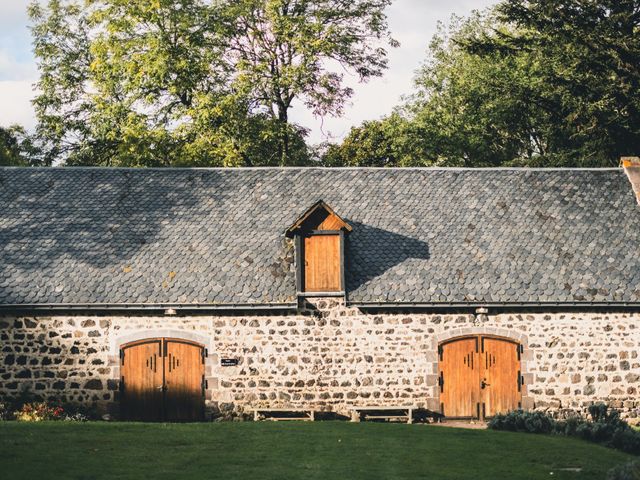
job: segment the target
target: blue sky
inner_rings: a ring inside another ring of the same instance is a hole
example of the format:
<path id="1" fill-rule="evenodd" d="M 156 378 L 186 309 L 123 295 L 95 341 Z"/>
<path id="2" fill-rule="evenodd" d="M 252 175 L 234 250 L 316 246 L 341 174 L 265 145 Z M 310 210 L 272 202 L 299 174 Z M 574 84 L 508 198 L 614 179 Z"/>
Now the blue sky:
<path id="1" fill-rule="evenodd" d="M 394 37 L 402 43 L 400 47 L 390 52 L 390 67 L 383 77 L 364 84 L 358 84 L 354 78 L 348 78 L 347 82 L 356 92 L 349 102 L 341 118 L 316 118 L 299 105 L 294 105 L 291 116 L 292 120 L 311 129 L 309 140 L 314 143 L 329 139 L 337 140 L 344 137 L 352 126 L 360 124 L 363 120 L 376 119 L 390 112 L 393 107 L 399 103 L 401 96 L 411 93 L 414 73 L 426 56 L 426 48 L 440 21 L 446 22 L 452 14 L 466 15 L 473 9 L 482 9 L 497 2 L 494 0 L 396 0 L 388 11 L 390 26 Z M 30 102 L 34 95 L 33 85 L 37 78 L 37 70 L 31 51 L 31 42 L 26 8 L 30 0 L 0 0 L 0 106 L 0 125 L 5 127 L 16 122 L 32 129 L 35 124 L 35 118 Z"/>

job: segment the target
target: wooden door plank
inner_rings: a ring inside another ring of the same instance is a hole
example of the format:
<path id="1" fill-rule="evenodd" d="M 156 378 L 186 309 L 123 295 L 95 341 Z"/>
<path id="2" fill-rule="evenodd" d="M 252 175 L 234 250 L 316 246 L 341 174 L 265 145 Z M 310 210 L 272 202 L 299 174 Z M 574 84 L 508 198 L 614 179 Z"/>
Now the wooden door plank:
<path id="1" fill-rule="evenodd" d="M 123 363 L 121 367 L 121 375 L 124 385 L 122 405 L 123 409 L 123 417 L 130 420 L 151 421 L 158 421 L 162 419 L 163 373 L 162 344 L 161 339 L 150 339 L 123 347 Z"/>
<path id="2" fill-rule="evenodd" d="M 204 397 L 203 392 L 204 366 L 202 359 L 203 347 L 187 342 L 174 339 L 165 339 L 165 353 L 164 360 L 166 393 L 165 400 L 166 419 L 170 421 L 196 421 L 202 419 L 204 411 Z"/>
<path id="3" fill-rule="evenodd" d="M 444 415 L 451 418 L 472 418 L 477 416 L 477 405 L 479 401 L 479 370 L 477 348 L 477 337 L 457 339 L 442 345 L 442 357 L 439 363 L 441 376 L 443 383 L 440 396 Z"/>
<path id="4" fill-rule="evenodd" d="M 480 353 L 481 378 L 487 386 L 481 390 L 482 400 L 485 406 L 485 415 L 489 417 L 517 409 L 521 401 L 521 393 L 518 387 L 518 377 L 520 370 L 520 362 L 518 358 L 518 351 L 519 345 L 513 342 L 502 339 L 487 337 L 483 338 L 484 351 Z"/>

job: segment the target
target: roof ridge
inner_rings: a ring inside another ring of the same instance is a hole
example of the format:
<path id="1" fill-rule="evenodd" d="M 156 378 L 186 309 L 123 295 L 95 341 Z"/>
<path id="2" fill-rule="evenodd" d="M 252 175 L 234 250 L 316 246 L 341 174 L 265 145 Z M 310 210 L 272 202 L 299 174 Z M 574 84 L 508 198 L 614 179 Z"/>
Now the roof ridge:
<path id="1" fill-rule="evenodd" d="M 315 170 L 340 171 L 513 171 L 517 172 L 558 171 L 623 171 L 623 167 L 441 167 L 437 166 L 429 167 L 362 167 L 358 166 L 348 167 L 304 166 L 264 166 L 242 167 L 117 167 L 95 166 L 57 166 L 47 167 L 41 166 L 33 167 L 11 166 L 0 166 L 0 170 L 28 170 L 32 171 L 91 170 L 126 171 L 235 171 L 294 170 L 298 171 Z"/>

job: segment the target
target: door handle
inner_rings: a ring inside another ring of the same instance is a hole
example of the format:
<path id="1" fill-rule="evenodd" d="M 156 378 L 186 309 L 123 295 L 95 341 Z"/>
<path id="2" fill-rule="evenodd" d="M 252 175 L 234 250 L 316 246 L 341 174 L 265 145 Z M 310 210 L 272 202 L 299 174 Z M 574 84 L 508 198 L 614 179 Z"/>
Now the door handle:
<path id="1" fill-rule="evenodd" d="M 487 383 L 486 384 L 486 379 L 483 379 L 481 383 L 481 389 L 486 389 L 484 388 L 491 385 Z"/>

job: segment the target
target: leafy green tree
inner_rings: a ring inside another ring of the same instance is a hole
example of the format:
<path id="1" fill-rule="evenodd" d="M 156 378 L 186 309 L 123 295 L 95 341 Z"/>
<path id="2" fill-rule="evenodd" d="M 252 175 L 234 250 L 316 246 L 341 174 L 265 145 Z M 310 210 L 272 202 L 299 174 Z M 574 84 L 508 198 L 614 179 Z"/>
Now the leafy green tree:
<path id="1" fill-rule="evenodd" d="M 0 127 L 0 166 L 37 166 L 41 165 L 40 151 L 35 144 L 32 137 L 26 131 L 23 126 L 13 125 L 7 128 Z"/>
<path id="2" fill-rule="evenodd" d="M 530 159 L 541 154 L 543 148 L 538 107 L 529 100 L 529 93 L 535 86 L 538 64 L 527 57 L 504 59 L 497 55 L 491 58 L 470 53 L 463 45 L 469 40 L 495 26 L 495 17 L 476 13 L 468 18 L 454 17 L 448 27 L 440 26 L 429 47 L 429 57 L 417 74 L 415 80 L 415 92 L 390 116 L 380 121 L 366 122 L 360 127 L 353 128 L 341 145 L 327 149 L 324 158 L 329 165 L 338 157 L 349 165 L 405 166 L 490 166 L 503 165 L 520 158 Z"/>
<path id="3" fill-rule="evenodd" d="M 39 92 L 33 102 L 38 122 L 35 135 L 43 145 L 44 164 L 50 165 L 57 160 L 63 159 L 87 148 L 91 142 L 90 133 L 87 123 L 91 107 L 89 92 L 89 66 L 90 62 L 88 29 L 86 19 L 79 4 L 62 0 L 50 0 L 46 8 L 35 0 L 29 7 L 29 14 L 32 21 L 32 32 L 34 53 L 37 60 L 40 75 L 37 85 Z"/>
<path id="4" fill-rule="evenodd" d="M 352 128 L 344 140 L 339 144 L 327 144 L 323 146 L 321 154 L 321 162 L 326 166 L 361 166 L 368 167 L 409 166 L 416 165 L 413 159 L 413 155 L 417 139 L 412 125 L 405 118 L 395 113 L 380 120 L 366 121 L 361 125 Z"/>
<path id="5" fill-rule="evenodd" d="M 34 100 L 39 121 L 38 136 L 46 143 L 49 158 L 62 158 L 70 165 L 164 166 L 177 165 L 250 165 L 254 162 L 267 163 L 277 146 L 273 133 L 274 125 L 262 115 L 251 114 L 248 100 L 228 86 L 230 82 L 228 65 L 222 63 L 223 52 L 213 26 L 213 12 L 206 2 L 195 0 L 170 1 L 120 0 L 89 0 L 83 5 L 75 1 L 50 0 L 46 9 L 34 2 L 31 7 L 35 51 L 42 74 L 38 84 L 41 94 Z"/>
<path id="6" fill-rule="evenodd" d="M 221 14 L 225 28 L 224 35 L 228 40 L 228 55 L 237 72 L 234 79 L 241 91 L 246 91 L 260 109 L 278 122 L 281 140 L 279 151 L 283 164 L 289 163 L 290 153 L 289 110 L 297 99 L 318 115 L 339 115 L 352 90 L 344 85 L 342 71 L 349 70 L 356 73 L 361 81 L 381 75 L 387 65 L 385 44 L 397 45 L 390 37 L 384 10 L 392 0 L 230 0 L 222 2 Z"/>
<path id="7" fill-rule="evenodd" d="M 620 156 L 632 153 L 640 144 L 640 97 L 637 93 L 640 86 L 640 6 L 637 0 L 530 0 L 506 0 L 497 7 L 498 21 L 509 26 L 509 30 L 489 30 L 470 39 L 466 46 L 467 51 L 483 58 L 499 58 L 505 60 L 527 57 L 539 62 L 540 66 L 536 73 L 537 88 L 530 92 L 531 98 L 551 121 L 562 137 L 548 133 L 547 155 L 554 163 L 573 165 L 617 165 Z"/>
<path id="8" fill-rule="evenodd" d="M 476 13 L 467 18 L 453 18 L 447 29 L 441 28 L 430 43 L 429 56 L 415 78 L 416 91 L 403 110 L 420 134 L 414 152 L 414 157 L 427 159 L 436 165 L 453 166 L 500 166 L 521 158 L 525 162 L 546 153 L 548 119 L 535 102 L 535 92 L 543 86 L 537 80 L 543 65 L 534 51 L 505 58 L 497 54 L 481 56 L 468 51 L 466 45 L 470 39 L 496 29 L 508 33 L 509 27 L 498 23 L 491 12 L 484 14 Z"/>
<path id="9" fill-rule="evenodd" d="M 49 0 L 45 7 L 36 1 L 30 6 L 35 52 L 40 67 L 39 94 L 34 103 L 39 121 L 37 136 L 42 139 L 49 162 L 62 158 L 67 164 L 147 166 L 184 165 L 253 165 L 304 164 L 310 161 L 303 128 L 289 122 L 288 113 L 295 99 L 301 100 L 318 114 L 338 114 L 351 89 L 344 87 L 338 68 L 352 69 L 364 80 L 380 74 L 386 66 L 385 41 L 390 41 L 383 9 L 392 0 L 361 0 L 346 2 L 339 0 L 220 0 Z"/>
<path id="10" fill-rule="evenodd" d="M 341 146 L 325 149 L 325 163 L 335 162 L 336 156 L 361 165 L 382 156 L 388 165 L 494 166 L 616 166 L 620 156 L 633 154 L 640 144 L 640 97 L 637 93 L 640 82 L 640 18 L 637 1 L 589 0 L 534 1 L 506 0 L 494 9 L 462 18 L 453 18 L 448 27 L 441 27 L 431 42 L 428 58 L 415 78 L 416 92 L 394 113 L 406 122 L 402 131 L 391 133 L 389 119 L 366 123 L 354 129 Z"/>

